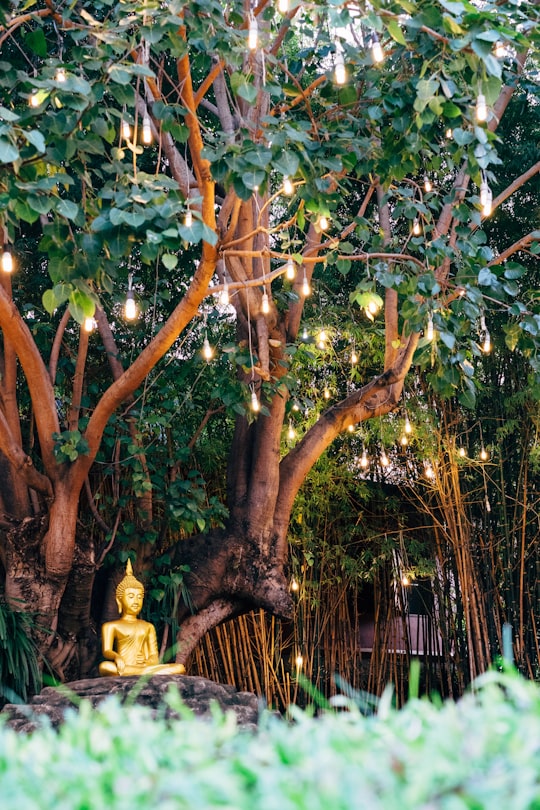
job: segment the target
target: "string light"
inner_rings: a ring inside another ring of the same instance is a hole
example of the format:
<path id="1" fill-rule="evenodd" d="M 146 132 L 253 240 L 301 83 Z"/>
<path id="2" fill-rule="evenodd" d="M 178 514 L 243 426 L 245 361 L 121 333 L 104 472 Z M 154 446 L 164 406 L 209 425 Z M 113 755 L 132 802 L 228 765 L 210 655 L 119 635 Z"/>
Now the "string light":
<path id="1" fill-rule="evenodd" d="M 256 17 L 251 13 L 249 18 L 248 37 L 248 48 L 253 51 L 257 49 L 258 43 L 258 26 Z"/>
<path id="2" fill-rule="evenodd" d="M 292 423 L 292 421 L 289 421 L 289 426 L 287 434 L 287 438 L 290 440 L 294 439 L 296 435 L 296 432 Z"/>
<path id="3" fill-rule="evenodd" d="M 495 44 L 494 53 L 494 55 L 498 58 L 503 58 L 506 54 L 506 50 L 503 42 L 499 41 Z"/>
<path id="4" fill-rule="evenodd" d="M 203 343 L 202 354 L 204 358 L 208 363 L 212 359 L 214 352 L 210 344 L 207 336 L 205 336 Z"/>
<path id="5" fill-rule="evenodd" d="M 131 138 L 131 128 L 128 122 L 124 120 L 122 120 L 121 125 L 121 134 L 123 138 L 127 141 Z"/>
<path id="6" fill-rule="evenodd" d="M 372 58 L 375 63 L 379 64 L 384 61 L 384 56 L 383 51 L 378 37 L 375 33 L 372 38 L 371 49 Z"/>
<path id="7" fill-rule="evenodd" d="M 308 327 L 304 327 L 302 333 L 302 341 L 307 342 L 309 339 L 309 334 L 307 328 Z"/>
<path id="8" fill-rule="evenodd" d="M 462 458 L 466 457 L 466 451 L 465 447 L 461 446 L 458 451 L 458 456 Z"/>
<path id="9" fill-rule="evenodd" d="M 486 122 L 488 113 L 486 99 L 484 93 L 479 93 L 477 97 L 475 110 L 476 118 L 478 122 Z"/>
<path id="10" fill-rule="evenodd" d="M 254 413 L 258 413 L 260 410 L 260 403 L 254 388 L 252 386 L 251 393 L 251 408 Z"/>
<path id="11" fill-rule="evenodd" d="M 426 174 L 424 181 L 424 188 L 427 193 L 431 192 L 433 188 L 432 184 L 428 176 Z"/>
<path id="12" fill-rule="evenodd" d="M 355 366 L 358 362 L 358 356 L 354 349 L 353 349 L 351 353 L 351 365 Z"/>
<path id="13" fill-rule="evenodd" d="M 405 447 L 409 444 L 409 440 L 407 436 L 404 432 L 401 437 L 400 440 L 400 444 L 404 447 Z"/>
<path id="14" fill-rule="evenodd" d="M 280 13 L 285 14 L 288 12 L 289 8 L 289 4 L 288 0 L 278 0 L 278 9 Z"/>
<path id="15" fill-rule="evenodd" d="M 261 310 L 264 315 L 268 314 L 270 310 L 269 299 L 266 289 L 265 289 L 262 296 Z"/>
<path id="16" fill-rule="evenodd" d="M 143 117 L 142 135 L 142 139 L 143 143 L 147 145 L 151 144 L 152 140 L 152 132 L 150 118 L 146 112 Z"/>
<path id="17" fill-rule="evenodd" d="M 482 314 L 480 318 L 480 329 L 483 336 L 482 351 L 487 354 L 490 352 L 492 347 L 491 342 L 490 334 L 485 321 L 485 316 Z"/>
<path id="18" fill-rule="evenodd" d="M 283 193 L 288 196 L 294 195 L 294 185 L 290 177 L 286 175 L 283 179 Z"/>
<path id="19" fill-rule="evenodd" d="M 29 98 L 29 104 L 30 106 L 35 108 L 39 106 L 40 104 L 40 98 L 37 90 L 33 90 Z"/>
<path id="20" fill-rule="evenodd" d="M 411 581 L 408 575 L 407 574 L 403 574 L 401 581 L 402 585 L 405 587 L 409 586 L 411 583 Z"/>
<path id="21" fill-rule="evenodd" d="M 302 295 L 305 297 L 309 296 L 311 291 L 308 279 L 306 274 L 305 267 L 304 270 L 302 288 Z"/>
<path id="22" fill-rule="evenodd" d="M 429 313 L 428 317 L 426 333 L 426 338 L 428 341 L 432 341 L 434 337 L 434 328 L 433 319 L 431 313 Z"/>
<path id="23" fill-rule="evenodd" d="M 386 453 L 384 447 L 381 452 L 380 458 L 380 462 L 381 466 L 385 468 L 389 466 L 390 465 L 390 461 Z"/>
<path id="24" fill-rule="evenodd" d="M 429 479 L 433 479 L 435 476 L 435 472 L 430 462 L 425 462 L 425 476 Z"/>
<path id="25" fill-rule="evenodd" d="M 318 342 L 317 344 L 319 349 L 326 349 L 327 335 L 324 329 L 321 329 L 318 336 Z"/>
<path id="26" fill-rule="evenodd" d="M 405 434 L 410 435 L 412 432 L 412 426 L 407 413 L 405 414 L 404 429 Z"/>
<path id="27" fill-rule="evenodd" d="M 193 222 L 193 216 L 192 212 L 190 208 L 188 208 L 185 214 L 184 221 L 184 226 L 188 228 L 192 226 Z"/>
<path id="28" fill-rule="evenodd" d="M 84 320 L 83 325 L 84 331 L 88 332 L 88 333 L 92 332 L 95 326 L 95 321 L 93 317 L 86 317 Z"/>
<path id="29" fill-rule="evenodd" d="M 65 68 L 61 67 L 60 67 L 56 70 L 55 79 L 57 82 L 62 83 L 66 81 L 66 75 Z"/>
<path id="30" fill-rule="evenodd" d="M 223 288 L 220 295 L 220 302 L 222 306 L 228 306 L 230 302 L 229 290 L 227 281 L 224 281 Z"/>
<path id="31" fill-rule="evenodd" d="M 13 256 L 11 251 L 8 245 L 4 245 L 1 260 L 1 267 L 3 272 L 8 274 L 13 272 L 14 266 Z"/>
<path id="32" fill-rule="evenodd" d="M 329 222 L 328 218 L 324 215 L 320 215 L 318 219 L 318 226 L 320 230 L 325 231 L 327 230 L 329 226 Z"/>
<path id="33" fill-rule="evenodd" d="M 370 298 L 367 304 L 364 308 L 365 313 L 368 318 L 373 322 L 376 315 L 377 315 L 381 307 L 382 302 L 379 296 L 376 296 L 374 293 Z"/>
<path id="34" fill-rule="evenodd" d="M 296 667 L 299 671 L 303 666 L 303 656 L 300 654 L 298 654 L 295 659 Z"/>
<path id="35" fill-rule="evenodd" d="M 294 261 L 290 257 L 287 262 L 286 269 L 286 278 L 291 281 L 295 279 L 296 273 L 296 269 Z"/>
<path id="36" fill-rule="evenodd" d="M 487 461 L 489 457 L 489 455 L 487 451 L 483 445 L 480 452 L 480 459 L 483 461 Z"/>
<path id="37" fill-rule="evenodd" d="M 483 174 L 480 189 L 480 203 L 482 210 L 482 214 L 487 217 L 492 213 L 492 193 L 486 178 Z"/>
<path id="38" fill-rule="evenodd" d="M 453 131 L 451 128 L 447 128 L 445 132 L 445 135 L 447 139 L 452 139 L 453 137 Z"/>
<path id="39" fill-rule="evenodd" d="M 137 316 L 137 308 L 135 300 L 134 292 L 132 288 L 132 274 L 130 273 L 128 277 L 128 288 L 125 301 L 124 308 L 124 315 L 127 320 L 134 320 Z"/>
<path id="40" fill-rule="evenodd" d="M 291 580 L 291 584 L 290 585 L 291 591 L 296 592 L 299 590 L 299 584 L 295 577 L 293 576 Z"/>
<path id="41" fill-rule="evenodd" d="M 337 85 L 344 85 L 347 80 L 347 74 L 345 66 L 343 53 L 340 46 L 336 51 L 335 57 L 334 70 L 334 75 L 335 81 Z"/>
<path id="42" fill-rule="evenodd" d="M 415 218 L 412 229 L 413 235 L 417 236 L 421 234 L 421 226 L 419 221 L 418 218 Z"/>
<path id="43" fill-rule="evenodd" d="M 367 455 L 366 449 L 364 447 L 361 457 L 360 462 L 360 466 L 364 469 L 366 469 L 369 465 L 369 461 Z"/>
<path id="44" fill-rule="evenodd" d="M 330 391 L 328 387 L 325 387 L 323 393 L 324 399 L 328 400 L 329 398 L 330 400 Z"/>

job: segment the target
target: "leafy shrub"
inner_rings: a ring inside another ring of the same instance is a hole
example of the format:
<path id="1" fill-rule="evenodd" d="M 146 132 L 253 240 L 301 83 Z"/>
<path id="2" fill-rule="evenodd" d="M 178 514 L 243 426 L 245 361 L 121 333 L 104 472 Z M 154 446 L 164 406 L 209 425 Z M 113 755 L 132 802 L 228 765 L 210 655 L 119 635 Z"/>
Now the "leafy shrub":
<path id="1" fill-rule="evenodd" d="M 36 648 L 28 632 L 30 619 L 28 614 L 14 610 L 0 597 L 0 707 L 7 702 L 15 703 L 26 701 L 30 695 L 39 691 L 41 686 L 41 679 Z"/>
<path id="2" fill-rule="evenodd" d="M 400 712 L 391 707 L 391 698 L 381 700 L 378 716 L 365 717 L 356 712 L 326 713 L 317 718 L 294 709 L 292 723 L 264 715 L 256 732 L 239 732 L 233 716 L 215 715 L 208 723 L 192 716 L 182 707 L 182 720 L 168 725 L 163 719 L 152 719 L 148 709 L 139 706 L 123 707 L 112 697 L 98 711 L 83 702 L 79 713 L 71 712 L 58 732 L 47 726 L 26 737 L 0 726 L 0 794 L 3 808 L 81 810 L 91 808 L 167 810 L 225 808 L 232 810 L 397 810 L 481 810 L 494 807 L 513 810 L 540 809 L 540 693 L 537 687 L 514 676 L 490 673 L 482 679 L 478 689 L 457 703 L 411 700 Z M 178 705 L 178 696 L 169 698 Z"/>

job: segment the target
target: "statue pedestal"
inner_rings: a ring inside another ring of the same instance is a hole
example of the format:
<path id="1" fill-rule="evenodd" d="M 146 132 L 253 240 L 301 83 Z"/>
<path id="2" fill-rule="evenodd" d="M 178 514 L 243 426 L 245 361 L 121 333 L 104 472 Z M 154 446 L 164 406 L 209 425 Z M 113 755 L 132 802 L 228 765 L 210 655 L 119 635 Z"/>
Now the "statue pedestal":
<path id="1" fill-rule="evenodd" d="M 87 700 L 95 707 L 111 695 L 117 695 L 121 702 L 130 699 L 133 703 L 133 692 L 136 696 L 134 702 L 158 710 L 168 718 L 177 718 L 176 713 L 167 705 L 164 711 L 164 697 L 171 686 L 177 688 L 184 704 L 200 717 L 210 716 L 210 704 L 216 703 L 225 711 L 234 710 L 240 727 L 252 728 L 258 723 L 259 701 L 256 695 L 246 692 L 239 692 L 232 686 L 217 683 L 203 677 L 183 675 L 172 676 L 158 675 L 146 680 L 133 677 L 103 677 L 72 682 L 59 687 L 46 687 L 26 705 L 7 704 L 1 712 L 8 715 L 7 724 L 17 731 L 27 733 L 32 731 L 39 725 L 40 717 L 47 716 L 54 727 L 58 727 L 67 709 L 76 708 L 79 699 Z"/>

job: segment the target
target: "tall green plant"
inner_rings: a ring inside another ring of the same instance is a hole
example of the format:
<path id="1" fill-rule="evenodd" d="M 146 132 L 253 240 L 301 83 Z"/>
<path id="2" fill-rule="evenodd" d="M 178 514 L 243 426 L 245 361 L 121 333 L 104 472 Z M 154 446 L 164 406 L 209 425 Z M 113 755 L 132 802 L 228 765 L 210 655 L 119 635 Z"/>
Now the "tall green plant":
<path id="1" fill-rule="evenodd" d="M 39 691 L 41 684 L 41 677 L 38 660 L 37 650 L 28 633 L 31 620 L 28 614 L 14 610 L 0 598 L 0 706 L 8 702 L 16 703 L 26 701 L 30 695 Z"/>

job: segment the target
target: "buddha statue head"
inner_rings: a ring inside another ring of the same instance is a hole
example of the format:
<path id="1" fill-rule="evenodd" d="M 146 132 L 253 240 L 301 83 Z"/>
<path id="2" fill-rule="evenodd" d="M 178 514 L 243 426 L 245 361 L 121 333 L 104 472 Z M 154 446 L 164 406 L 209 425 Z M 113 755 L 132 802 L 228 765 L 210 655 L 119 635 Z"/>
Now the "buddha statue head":
<path id="1" fill-rule="evenodd" d="M 122 580 L 119 583 L 116 589 L 116 601 L 119 613 L 122 613 L 123 607 L 123 599 L 126 591 L 133 590 L 141 592 L 141 603 L 144 596 L 144 586 L 133 574 L 132 564 L 129 558 L 126 565 L 126 573 Z"/>

